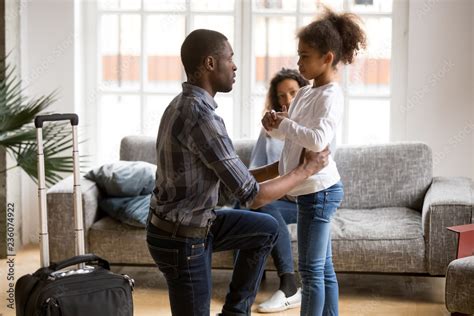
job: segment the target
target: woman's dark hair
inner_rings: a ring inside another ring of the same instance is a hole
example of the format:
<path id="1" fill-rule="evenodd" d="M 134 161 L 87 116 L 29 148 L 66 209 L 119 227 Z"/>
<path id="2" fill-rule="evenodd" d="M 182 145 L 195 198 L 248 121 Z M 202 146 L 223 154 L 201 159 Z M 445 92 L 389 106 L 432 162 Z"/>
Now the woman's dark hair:
<path id="1" fill-rule="evenodd" d="M 346 64 L 351 64 L 355 56 L 359 50 L 366 48 L 366 35 L 361 26 L 362 21 L 357 15 L 350 13 L 344 13 L 338 14 L 326 7 L 325 12 L 322 17 L 304 27 L 298 32 L 297 37 L 303 42 L 319 51 L 320 53 L 325 54 L 330 51 L 334 53 L 334 58 L 332 66 L 336 67 L 339 62 Z"/>
<path id="2" fill-rule="evenodd" d="M 285 80 L 290 79 L 295 80 L 298 84 L 300 88 L 309 84 L 309 81 L 304 78 L 297 70 L 293 69 L 282 68 L 281 70 L 276 73 L 270 82 L 270 87 L 268 91 L 265 106 L 264 113 L 269 111 L 274 110 L 278 112 L 282 110 L 280 105 L 278 101 L 277 88 L 278 84 Z"/>

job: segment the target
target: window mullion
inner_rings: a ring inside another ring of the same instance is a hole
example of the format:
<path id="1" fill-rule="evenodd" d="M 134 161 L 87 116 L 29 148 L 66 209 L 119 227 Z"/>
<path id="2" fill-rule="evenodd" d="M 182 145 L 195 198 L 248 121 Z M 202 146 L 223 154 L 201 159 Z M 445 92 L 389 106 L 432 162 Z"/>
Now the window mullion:
<path id="1" fill-rule="evenodd" d="M 390 122 L 389 141 L 400 141 L 406 139 L 407 126 L 406 105 L 407 100 L 408 44 L 408 2 L 400 0 L 394 0 L 392 12 L 392 33 L 391 64 L 390 89 L 391 94 L 390 107 Z"/>
<path id="2" fill-rule="evenodd" d="M 145 22 L 146 17 L 144 14 L 144 2 L 145 1 L 141 0 L 140 23 L 141 23 L 140 32 L 141 39 L 140 48 L 140 65 L 141 69 L 140 84 L 140 120 L 141 118 L 140 126 L 141 134 L 144 134 L 145 129 L 144 125 L 145 119 L 145 109 L 144 82 L 147 77 L 148 73 L 146 55 L 147 53 L 145 45 L 145 39 L 147 30 L 146 27 L 146 20 Z"/>
<path id="3" fill-rule="evenodd" d="M 254 44 L 252 28 L 253 21 L 252 10 L 252 1 L 242 1 L 241 12 L 241 35 L 240 39 L 241 45 L 241 55 L 242 69 L 240 83 L 241 97 L 240 102 L 235 103 L 236 110 L 239 115 L 240 124 L 238 124 L 240 131 L 237 131 L 236 135 L 240 138 L 250 138 L 252 135 L 251 117 L 252 97 L 253 75 L 252 68 L 253 46 Z M 240 104 L 240 109 L 238 108 Z"/>
<path id="4" fill-rule="evenodd" d="M 344 113 L 343 118 L 342 135 L 342 143 L 344 144 L 348 143 L 349 137 L 349 104 L 350 98 L 348 92 L 348 67 L 344 65 L 343 69 L 342 78 L 342 88 L 344 92 L 345 97 L 344 98 Z M 343 4 L 343 8 L 344 12 L 347 12 L 349 7 L 348 0 L 344 0 Z"/>
<path id="5" fill-rule="evenodd" d="M 295 30 L 298 30 L 301 24 L 302 15 L 301 10 L 301 0 L 297 0 L 296 15 L 296 26 Z"/>
<path id="6" fill-rule="evenodd" d="M 85 52 L 85 56 L 84 60 L 86 65 L 91 65 L 91 68 L 85 70 L 85 89 L 86 95 L 84 99 L 85 106 L 86 120 L 91 127 L 91 130 L 86 129 L 88 138 L 91 142 L 85 142 L 87 150 L 87 152 L 94 153 L 95 156 L 98 151 L 98 145 L 97 141 L 99 120 L 98 113 L 99 112 L 97 104 L 99 99 L 98 76 L 100 66 L 99 59 L 100 52 L 99 39 L 99 33 L 96 31 L 100 29 L 100 19 L 101 15 L 97 13 L 97 8 L 94 6 L 98 4 L 88 2 L 84 2 L 86 19 L 92 19 L 93 23 L 83 23 L 86 28 L 84 39 Z M 89 42 L 85 40 L 89 36 L 91 36 L 91 41 Z M 93 158 L 97 159 L 97 155 Z M 88 45 L 85 43 L 91 43 Z"/>
<path id="7" fill-rule="evenodd" d="M 193 23 L 192 18 L 191 10 L 190 5 L 190 0 L 186 0 L 185 7 L 186 8 L 185 13 L 185 34 L 189 34 L 191 32 Z M 182 80 L 183 82 L 187 80 L 187 77 L 183 66 L 181 70 L 182 76 Z"/>

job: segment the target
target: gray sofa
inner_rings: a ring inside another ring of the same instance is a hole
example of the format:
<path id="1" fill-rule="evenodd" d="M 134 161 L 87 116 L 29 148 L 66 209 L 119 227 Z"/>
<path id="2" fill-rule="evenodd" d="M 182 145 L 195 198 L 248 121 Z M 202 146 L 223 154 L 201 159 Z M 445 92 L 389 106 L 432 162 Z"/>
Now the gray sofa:
<path id="1" fill-rule="evenodd" d="M 466 178 L 432 177 L 432 153 L 427 145 L 420 143 L 398 143 L 381 145 L 348 147 L 340 147 L 334 155 L 345 187 L 345 198 L 333 221 L 332 228 L 333 258 L 337 272 L 410 273 L 436 275 L 445 275 L 447 266 L 456 257 L 456 236 L 445 227 L 471 223 L 474 216 L 472 196 L 473 180 Z M 97 208 L 101 194 L 94 182 L 82 178 L 82 192 L 86 243 L 87 251 L 95 253 L 118 265 L 154 265 L 145 243 L 145 231 L 119 222 L 105 215 Z M 51 259 L 55 261 L 74 255 L 72 203 L 72 178 L 67 178 L 49 189 L 47 196 Z M 155 163 L 155 138 L 132 135 L 121 140 L 120 160 L 140 160 Z M 247 164 L 254 141 L 240 140 L 233 143 L 242 161 Z M 232 268 L 232 254 L 228 252 L 213 254 L 213 268 Z M 294 257 L 297 261 L 296 223 L 288 226 L 292 236 Z M 275 269 L 270 258 L 267 269 Z"/>

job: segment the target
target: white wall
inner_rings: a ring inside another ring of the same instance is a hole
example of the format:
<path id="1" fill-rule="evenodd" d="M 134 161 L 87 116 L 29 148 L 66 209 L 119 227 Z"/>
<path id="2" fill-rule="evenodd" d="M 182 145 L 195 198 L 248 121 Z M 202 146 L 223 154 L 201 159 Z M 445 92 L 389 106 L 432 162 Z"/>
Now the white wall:
<path id="1" fill-rule="evenodd" d="M 474 56 L 473 46 L 474 38 L 473 19 L 474 5 L 472 0 L 415 0 L 409 2 L 408 67 L 407 96 L 406 107 L 403 109 L 406 121 L 406 129 L 404 133 L 407 140 L 419 140 L 427 143 L 433 149 L 434 175 L 459 176 L 467 176 L 474 178 L 474 89 L 473 82 Z"/>
<path id="2" fill-rule="evenodd" d="M 35 97 L 48 94 L 56 90 L 58 91 L 58 100 L 47 110 L 58 112 L 70 112 L 74 110 L 74 0 L 36 0 L 25 2 L 21 17 L 22 54 L 21 58 L 22 66 L 22 76 L 27 95 Z M 21 180 L 22 188 L 22 207 L 23 239 L 24 243 L 38 242 L 38 224 L 39 226 L 36 186 L 24 173 Z"/>
<path id="3" fill-rule="evenodd" d="M 20 57 L 21 53 L 20 34 L 20 16 L 22 9 L 21 4 L 19 0 L 11 0 L 9 1 L 5 1 L 5 15 L 6 53 L 9 54 L 8 63 L 15 66 L 18 77 L 21 73 L 21 64 Z M 21 178 L 19 168 L 15 168 L 7 172 L 7 203 L 13 203 L 15 212 L 15 248 L 18 249 L 21 244 L 21 213 L 22 208 L 21 199 Z M 7 157 L 7 168 L 13 167 L 16 163 L 9 154 Z"/>
<path id="4" fill-rule="evenodd" d="M 471 19 L 471 58 L 472 56 L 471 65 L 471 77 L 470 90 L 474 91 L 474 8 L 474 4 L 471 4 L 472 8 Z M 474 108 L 474 93 L 472 92 L 471 104 L 471 108 Z M 471 148 L 474 148 L 474 132 L 471 137 L 472 139 Z M 474 157 L 472 157 L 472 160 L 474 160 Z M 474 178 L 473 174 L 471 177 Z M 471 173 L 474 174 L 474 171 Z M 474 109 L 472 110 L 474 113 Z"/>

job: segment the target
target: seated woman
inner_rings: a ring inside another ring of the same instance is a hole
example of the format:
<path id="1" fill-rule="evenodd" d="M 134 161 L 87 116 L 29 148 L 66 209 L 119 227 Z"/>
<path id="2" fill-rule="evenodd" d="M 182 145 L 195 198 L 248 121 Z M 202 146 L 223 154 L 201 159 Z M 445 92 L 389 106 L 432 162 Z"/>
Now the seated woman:
<path id="1" fill-rule="evenodd" d="M 270 298 L 258 306 L 257 311 L 263 313 L 276 312 L 300 306 L 301 302 L 301 290 L 297 285 L 294 269 L 290 235 L 286 224 L 296 223 L 297 219 L 297 205 L 291 197 L 286 197 L 266 205 L 259 210 L 272 216 L 277 219 L 280 225 L 279 235 L 275 245 L 271 253 L 273 259 L 280 279 L 280 287 Z M 272 78 L 267 96 L 264 112 L 274 110 L 279 113 L 284 106 L 288 109 L 297 92 L 301 87 L 310 84 L 296 70 L 283 68 Z M 272 138 L 267 134 L 263 127 L 251 155 L 250 169 L 273 163 L 279 160 L 284 142 L 280 140 Z"/>

